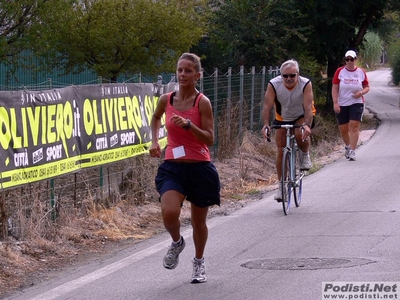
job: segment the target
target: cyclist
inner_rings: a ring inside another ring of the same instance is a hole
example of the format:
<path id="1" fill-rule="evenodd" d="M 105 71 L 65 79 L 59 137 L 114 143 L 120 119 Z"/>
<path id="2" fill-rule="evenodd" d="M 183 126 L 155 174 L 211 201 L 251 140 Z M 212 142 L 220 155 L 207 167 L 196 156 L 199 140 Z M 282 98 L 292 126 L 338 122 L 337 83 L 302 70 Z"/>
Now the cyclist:
<path id="1" fill-rule="evenodd" d="M 263 118 L 263 124 L 262 133 L 267 139 L 266 128 L 270 133 L 270 112 L 273 106 L 275 107 L 275 118 L 273 122 L 274 125 L 285 124 L 296 124 L 302 126 L 303 131 L 298 128 L 294 129 L 297 143 L 300 149 L 300 168 L 303 170 L 309 170 L 312 166 L 309 153 L 311 130 L 313 126 L 313 117 L 315 110 L 313 103 L 313 97 L 312 84 L 309 79 L 299 75 L 299 63 L 295 60 L 291 59 L 283 63 L 280 68 L 281 74 L 270 80 L 266 90 L 262 114 Z M 281 168 L 282 162 L 283 150 L 286 145 L 286 129 L 277 129 L 276 134 L 277 156 L 276 160 L 277 176 L 280 181 L 282 174 Z M 280 182 L 278 191 L 274 198 L 277 202 L 282 202 L 282 187 Z"/>

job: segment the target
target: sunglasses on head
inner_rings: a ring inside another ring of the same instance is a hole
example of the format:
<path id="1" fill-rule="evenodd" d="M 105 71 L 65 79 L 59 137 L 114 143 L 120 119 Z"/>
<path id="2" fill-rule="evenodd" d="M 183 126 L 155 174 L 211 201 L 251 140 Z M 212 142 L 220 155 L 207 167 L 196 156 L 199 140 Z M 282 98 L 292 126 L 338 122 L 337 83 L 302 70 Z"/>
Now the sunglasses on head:
<path id="1" fill-rule="evenodd" d="M 297 76 L 297 74 L 283 74 L 281 75 L 285 78 L 289 78 L 287 77 L 293 78 Z"/>
<path id="2" fill-rule="evenodd" d="M 345 59 L 347 62 L 350 61 L 352 62 L 356 59 L 353 58 L 347 58 Z"/>

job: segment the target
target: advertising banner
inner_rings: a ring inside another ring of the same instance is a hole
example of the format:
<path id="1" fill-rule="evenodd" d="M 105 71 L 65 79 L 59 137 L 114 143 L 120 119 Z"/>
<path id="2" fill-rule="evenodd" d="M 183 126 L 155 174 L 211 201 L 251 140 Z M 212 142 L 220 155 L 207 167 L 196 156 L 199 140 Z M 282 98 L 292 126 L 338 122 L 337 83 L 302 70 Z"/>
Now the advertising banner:
<path id="1" fill-rule="evenodd" d="M 7 188 L 47 179 L 77 171 L 84 168 L 103 165 L 146 153 L 151 141 L 150 121 L 158 100 L 160 88 L 151 83 L 139 84 L 101 84 L 95 85 L 73 86 L 57 89 L 37 91 L 28 90 L 0 92 L 0 188 Z M 162 148 L 166 142 L 165 120 L 163 119 L 159 138 Z"/>

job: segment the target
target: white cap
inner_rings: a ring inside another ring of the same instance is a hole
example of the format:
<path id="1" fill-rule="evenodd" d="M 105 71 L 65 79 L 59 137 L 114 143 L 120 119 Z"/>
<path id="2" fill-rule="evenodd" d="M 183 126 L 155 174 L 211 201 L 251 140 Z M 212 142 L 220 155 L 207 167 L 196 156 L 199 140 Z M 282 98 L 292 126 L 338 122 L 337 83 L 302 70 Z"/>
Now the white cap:
<path id="1" fill-rule="evenodd" d="M 346 52 L 345 57 L 351 56 L 349 57 L 356 58 L 357 57 L 356 52 L 352 50 L 350 50 Z"/>

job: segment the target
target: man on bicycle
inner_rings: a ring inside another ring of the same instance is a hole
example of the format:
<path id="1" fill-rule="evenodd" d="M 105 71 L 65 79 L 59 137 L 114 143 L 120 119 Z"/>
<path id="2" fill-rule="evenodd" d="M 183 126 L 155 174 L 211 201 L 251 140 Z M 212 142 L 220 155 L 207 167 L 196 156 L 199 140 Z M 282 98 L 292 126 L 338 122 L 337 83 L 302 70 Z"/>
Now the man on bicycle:
<path id="1" fill-rule="evenodd" d="M 263 117 L 263 123 L 262 134 L 267 138 L 266 128 L 271 133 L 270 122 L 270 113 L 273 106 L 275 107 L 275 118 L 273 122 L 274 125 L 285 124 L 293 124 L 300 125 L 303 127 L 295 129 L 295 135 L 297 143 L 300 149 L 300 168 L 303 170 L 309 170 L 312 166 L 309 153 L 311 129 L 313 126 L 313 115 L 315 111 L 313 104 L 313 97 L 312 84 L 310 80 L 299 75 L 299 67 L 298 62 L 292 59 L 284 62 L 280 68 L 280 75 L 270 80 L 266 90 L 262 115 Z M 277 176 L 280 181 L 282 174 L 281 166 L 282 162 L 283 150 L 286 145 L 286 130 L 281 128 L 276 130 L 276 134 L 277 156 L 276 160 Z M 277 193 L 273 198 L 279 202 L 282 202 L 282 187 L 280 183 Z"/>

